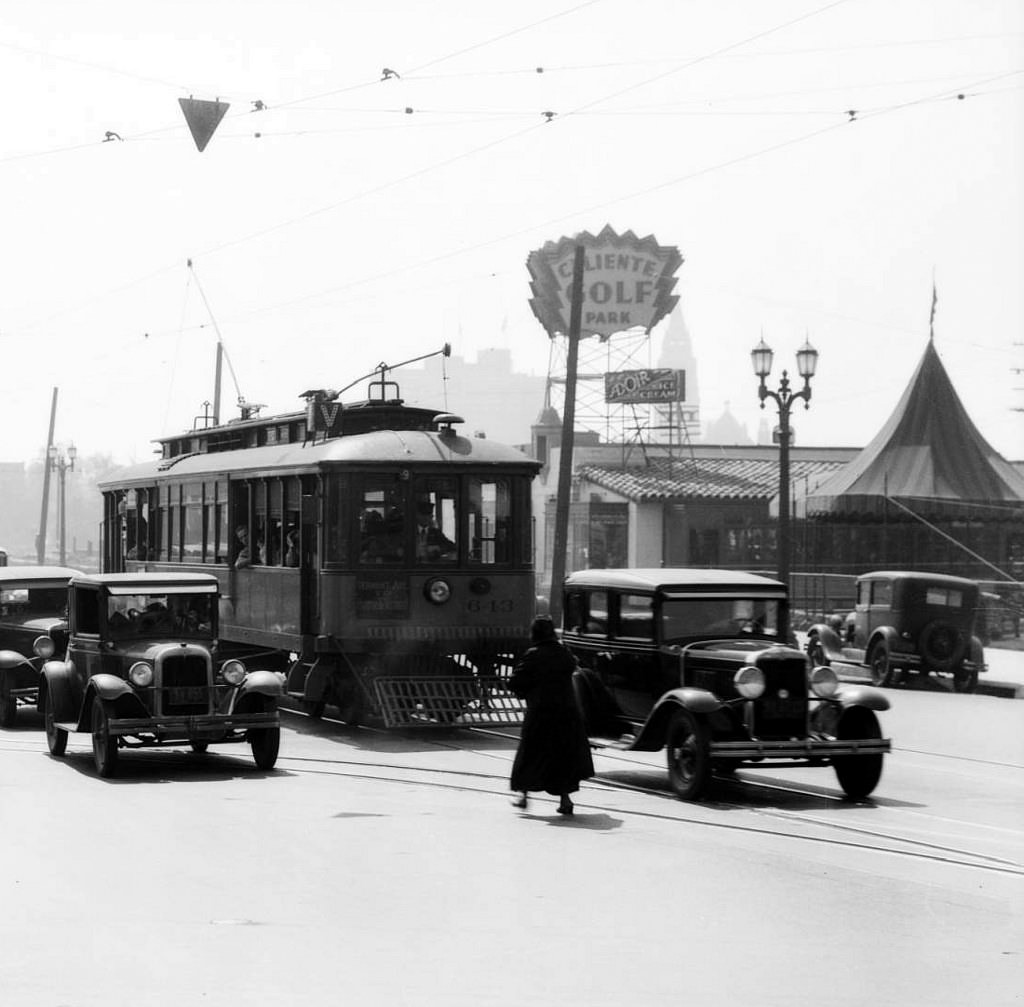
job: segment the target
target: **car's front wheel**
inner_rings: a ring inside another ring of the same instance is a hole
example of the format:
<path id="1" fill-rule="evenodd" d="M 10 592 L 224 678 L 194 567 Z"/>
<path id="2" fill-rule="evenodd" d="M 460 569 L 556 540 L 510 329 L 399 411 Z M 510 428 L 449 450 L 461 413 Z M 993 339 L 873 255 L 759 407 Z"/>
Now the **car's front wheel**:
<path id="1" fill-rule="evenodd" d="M 680 708 L 672 714 L 668 727 L 666 742 L 666 750 L 669 779 L 672 789 L 680 799 L 690 801 L 697 800 L 706 788 L 711 770 L 708 729 L 690 710 Z"/>
<path id="2" fill-rule="evenodd" d="M 253 757 L 257 767 L 262 770 L 268 770 L 273 769 L 278 756 L 280 740 L 280 727 L 253 730 L 249 731 L 249 741 L 251 746 Z"/>
<path id="3" fill-rule="evenodd" d="M 44 705 L 44 723 L 48 749 L 51 755 L 59 758 L 65 754 L 69 734 L 56 726 L 55 711 L 53 700 L 49 689 L 46 689 Z"/>
<path id="4" fill-rule="evenodd" d="M 884 754 L 837 756 L 833 761 L 837 779 L 846 796 L 852 800 L 862 800 L 872 793 L 879 781 L 882 773 Z M 841 740 L 874 740 L 882 738 L 881 728 L 874 712 L 862 707 L 852 707 L 844 711 L 839 723 L 837 737 Z"/>
<path id="5" fill-rule="evenodd" d="M 873 684 L 880 687 L 886 687 L 893 684 L 894 676 L 894 671 L 887 644 L 879 642 L 873 647 L 868 661 Z"/>
<path id="6" fill-rule="evenodd" d="M 118 759 L 117 737 L 109 732 L 109 711 L 106 704 L 96 697 L 92 702 L 91 722 L 93 754 L 96 771 L 101 778 L 110 778 L 115 775 Z"/>

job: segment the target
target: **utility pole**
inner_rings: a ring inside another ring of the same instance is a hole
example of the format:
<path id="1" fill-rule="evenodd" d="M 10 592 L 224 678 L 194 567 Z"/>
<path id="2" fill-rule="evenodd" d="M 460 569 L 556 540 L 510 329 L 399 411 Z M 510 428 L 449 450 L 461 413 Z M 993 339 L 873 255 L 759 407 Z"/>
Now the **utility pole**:
<path id="1" fill-rule="evenodd" d="M 582 316 L 584 263 L 584 245 L 578 243 L 575 247 L 568 340 L 568 353 L 556 507 L 551 582 L 549 597 L 549 612 L 556 626 L 560 623 L 562 608 L 562 585 L 565 575 L 574 445 L 575 408 L 579 344 Z"/>
<path id="2" fill-rule="evenodd" d="M 58 393 L 58 389 L 54 386 L 52 396 L 52 401 L 46 450 L 44 456 L 44 469 L 41 513 L 39 531 L 37 538 L 37 564 L 42 566 L 45 562 L 47 522 L 50 478 L 50 455 L 53 443 Z"/>

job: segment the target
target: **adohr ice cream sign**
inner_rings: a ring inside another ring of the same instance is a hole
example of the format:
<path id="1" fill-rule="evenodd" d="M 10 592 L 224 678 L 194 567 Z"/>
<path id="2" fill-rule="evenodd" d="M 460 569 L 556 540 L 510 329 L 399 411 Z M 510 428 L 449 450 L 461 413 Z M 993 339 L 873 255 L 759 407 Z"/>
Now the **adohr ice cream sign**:
<path id="1" fill-rule="evenodd" d="M 528 256 L 527 266 L 531 276 L 531 309 L 551 337 L 568 334 L 569 328 L 575 247 L 582 244 L 584 250 L 583 300 L 581 318 L 581 336 L 597 335 L 604 339 L 624 330 L 641 327 L 649 332 L 678 303 L 678 295 L 671 294 L 676 282 L 674 274 L 684 260 L 675 246 L 660 246 L 651 235 L 640 240 L 630 230 L 619 236 L 607 225 L 597 236 L 586 233 L 548 243 Z"/>

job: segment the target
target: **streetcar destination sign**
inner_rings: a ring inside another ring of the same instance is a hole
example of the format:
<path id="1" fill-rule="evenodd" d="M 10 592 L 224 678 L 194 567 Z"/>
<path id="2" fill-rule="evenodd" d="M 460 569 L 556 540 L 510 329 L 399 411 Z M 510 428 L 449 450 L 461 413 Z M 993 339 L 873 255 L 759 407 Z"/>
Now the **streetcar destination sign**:
<path id="1" fill-rule="evenodd" d="M 670 369 L 646 369 L 640 370 L 609 372 L 605 374 L 605 399 L 606 403 L 631 404 L 679 402 L 685 401 L 685 371 Z"/>
<path id="2" fill-rule="evenodd" d="M 641 327 L 648 332 L 675 307 L 679 297 L 671 292 L 677 282 L 674 274 L 684 260 L 675 246 L 660 246 L 652 235 L 640 239 L 630 230 L 620 236 L 606 225 L 596 236 L 586 232 L 546 244 L 528 255 L 527 267 L 531 277 L 531 309 L 551 337 L 568 334 L 575 249 L 578 244 L 584 247 L 583 299 L 580 336 L 596 335 L 605 340 L 615 333 Z"/>

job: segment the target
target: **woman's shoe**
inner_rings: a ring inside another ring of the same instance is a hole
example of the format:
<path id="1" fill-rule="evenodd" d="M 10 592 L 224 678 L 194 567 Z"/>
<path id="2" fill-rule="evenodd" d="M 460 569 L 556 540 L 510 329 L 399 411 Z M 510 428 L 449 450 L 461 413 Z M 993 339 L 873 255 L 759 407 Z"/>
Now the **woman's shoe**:
<path id="1" fill-rule="evenodd" d="M 519 798 L 513 798 L 510 802 L 512 807 L 522 809 L 528 808 L 528 799 L 526 794 L 522 794 Z"/>
<path id="2" fill-rule="evenodd" d="M 571 816 L 574 812 L 574 807 L 572 803 L 568 801 L 562 801 L 557 808 L 557 812 L 562 815 Z"/>

